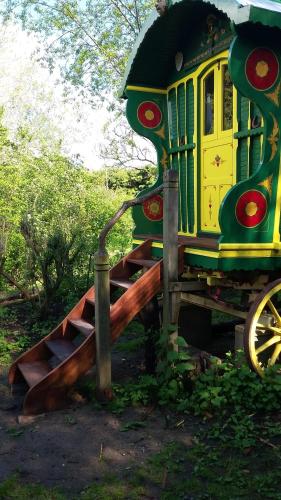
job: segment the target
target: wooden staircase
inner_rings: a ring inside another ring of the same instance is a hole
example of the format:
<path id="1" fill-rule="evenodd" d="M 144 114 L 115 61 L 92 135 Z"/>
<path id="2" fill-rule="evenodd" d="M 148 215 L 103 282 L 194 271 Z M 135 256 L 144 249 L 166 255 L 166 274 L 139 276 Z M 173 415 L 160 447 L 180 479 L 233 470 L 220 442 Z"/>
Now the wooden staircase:
<path id="1" fill-rule="evenodd" d="M 30 415 L 61 408 L 65 406 L 68 389 L 79 377 L 90 369 L 95 361 L 95 329 L 94 325 L 95 311 L 95 290 L 92 286 L 63 321 L 48 335 L 16 360 L 9 370 L 9 384 L 16 384 L 25 381 L 28 389 L 24 399 L 23 409 L 24 415 Z M 110 270 L 110 290 L 112 294 L 112 303 L 110 311 L 111 338 L 114 343 L 126 326 L 161 289 L 162 285 L 162 260 L 153 260 L 152 255 L 152 240 L 147 240 L 131 252 Z M 114 291 L 123 290 L 123 294 L 114 302 Z M 140 275 L 133 277 L 142 270 Z"/>

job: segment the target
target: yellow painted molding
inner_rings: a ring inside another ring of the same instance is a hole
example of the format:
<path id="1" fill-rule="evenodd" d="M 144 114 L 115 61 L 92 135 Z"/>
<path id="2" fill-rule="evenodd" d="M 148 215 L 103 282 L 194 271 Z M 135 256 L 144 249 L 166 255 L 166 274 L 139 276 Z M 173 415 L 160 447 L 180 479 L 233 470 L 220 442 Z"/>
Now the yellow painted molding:
<path id="1" fill-rule="evenodd" d="M 167 94 L 167 90 L 163 89 L 151 88 L 147 87 L 135 86 L 130 86 L 130 85 L 126 87 L 126 90 L 132 91 L 136 91 L 153 93 L 165 95 Z"/>
<path id="2" fill-rule="evenodd" d="M 262 250 L 281 250 L 281 243 L 276 243 L 272 242 L 274 243 L 255 243 L 257 244 L 251 243 L 233 243 L 219 244 L 219 250 L 221 251 L 234 250 L 238 251 L 243 250 L 254 250 L 256 251 L 261 249 Z"/>

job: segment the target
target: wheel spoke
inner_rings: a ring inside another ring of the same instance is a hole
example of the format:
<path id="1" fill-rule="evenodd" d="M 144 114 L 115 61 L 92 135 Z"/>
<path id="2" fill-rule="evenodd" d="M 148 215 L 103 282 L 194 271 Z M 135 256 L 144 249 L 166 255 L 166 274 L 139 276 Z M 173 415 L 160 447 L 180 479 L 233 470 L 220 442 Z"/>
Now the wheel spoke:
<path id="1" fill-rule="evenodd" d="M 256 327 L 259 329 L 264 330 L 268 330 L 278 334 L 279 335 L 281 335 L 281 328 L 276 327 L 272 326 L 267 326 L 260 324 L 262 323 L 257 323 Z"/>
<path id="2" fill-rule="evenodd" d="M 275 306 L 271 300 L 269 299 L 267 303 L 278 324 L 281 325 L 281 318 Z"/>
<path id="3" fill-rule="evenodd" d="M 264 351 L 268 348 L 277 343 L 280 342 L 281 338 L 281 337 L 277 335 L 271 338 L 259 347 L 256 351 L 256 353 L 257 355 Z"/>
<path id="4" fill-rule="evenodd" d="M 276 362 L 277 358 L 278 358 L 281 351 L 281 344 L 278 344 L 275 348 L 273 355 L 271 357 L 268 362 L 268 366 L 273 366 Z"/>

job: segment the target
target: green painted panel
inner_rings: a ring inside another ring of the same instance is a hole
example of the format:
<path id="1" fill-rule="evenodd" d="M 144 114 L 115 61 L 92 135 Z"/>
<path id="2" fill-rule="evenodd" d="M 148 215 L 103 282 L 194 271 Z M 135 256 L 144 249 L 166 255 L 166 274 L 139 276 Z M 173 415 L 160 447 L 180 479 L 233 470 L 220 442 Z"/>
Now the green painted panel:
<path id="1" fill-rule="evenodd" d="M 182 152 L 181 154 L 180 152 L 180 182 L 181 204 L 181 229 L 183 232 L 187 232 L 187 162 L 186 153 Z"/>
<path id="2" fill-rule="evenodd" d="M 169 126 L 170 138 L 171 146 L 174 147 L 178 146 L 178 137 L 177 116 L 177 100 L 176 91 L 177 90 L 173 89 L 169 92 L 168 99 L 168 106 Z"/>
<path id="3" fill-rule="evenodd" d="M 185 138 L 186 136 L 186 123 L 185 114 L 186 116 L 185 107 L 185 86 L 186 85 L 182 84 L 178 87 L 177 99 L 178 113 L 178 128 L 179 144 L 180 146 L 185 144 L 186 142 Z"/>
<path id="4" fill-rule="evenodd" d="M 250 141 L 249 161 L 250 169 L 250 175 L 252 175 L 257 169 L 260 163 L 261 157 L 261 136 L 251 136 Z M 262 120 L 261 114 L 259 109 L 255 103 L 251 102 L 250 106 L 251 124 L 251 129 L 257 128 L 261 126 Z"/>
<path id="5" fill-rule="evenodd" d="M 242 138 L 238 140 L 237 161 L 237 181 L 243 180 L 248 178 L 249 174 L 249 162 L 248 139 L 246 138 Z M 238 122 L 239 126 L 238 128 L 239 132 L 248 132 L 249 110 L 249 99 L 245 97 L 238 94 Z"/>
<path id="6" fill-rule="evenodd" d="M 233 83 L 241 94 L 246 96 L 255 106 L 251 105 L 252 119 L 260 108 L 264 123 L 264 142 L 263 161 L 259 163 L 261 151 L 259 143 L 252 142 L 258 137 L 254 132 L 256 123 L 251 122 L 252 128 L 249 133 L 251 144 L 251 168 L 250 177 L 243 180 L 231 188 L 224 199 L 220 209 L 219 220 L 222 232 L 221 243 L 271 243 L 273 240 L 275 213 L 279 208 L 277 202 L 277 189 L 279 176 L 280 156 L 279 124 L 281 120 L 281 108 L 277 104 L 276 100 L 269 97 L 269 93 L 278 92 L 278 87 L 281 83 L 280 75 L 278 71 L 270 87 L 263 88 L 260 83 L 254 80 L 255 68 L 254 57 L 263 57 L 260 47 L 260 39 L 266 40 L 268 52 L 273 51 L 280 67 L 281 59 L 281 52 L 277 47 L 274 33 L 267 29 L 255 25 L 242 34 L 238 35 L 231 48 L 229 63 L 229 67 Z M 240 125 L 242 130 L 246 125 L 247 112 L 246 101 L 241 98 L 241 106 Z M 256 203 L 257 211 L 253 213 L 248 213 L 248 206 L 251 202 Z M 270 189 L 268 187 L 269 178 L 272 182 Z"/>
<path id="7" fill-rule="evenodd" d="M 191 234 L 194 230 L 195 218 L 195 209 L 194 186 L 194 174 L 195 176 L 194 167 L 194 156 L 192 150 L 187 153 L 187 199 L 188 221 L 188 229 Z"/>
<path id="8" fill-rule="evenodd" d="M 194 90 L 193 81 L 189 81 L 186 86 L 186 115 L 187 125 L 186 123 L 187 131 L 187 142 L 192 144 L 193 140 L 194 130 Z"/>
<path id="9" fill-rule="evenodd" d="M 226 272 L 239 271 L 265 271 L 281 269 L 281 258 L 227 258 L 207 257 L 190 253 L 184 255 L 184 261 L 186 266 L 198 267 L 204 269 L 217 270 Z M 162 248 L 158 248 L 152 247 L 152 256 L 155 257 L 162 258 L 163 254 Z M 139 245 L 134 244 L 134 248 Z"/>
<path id="10" fill-rule="evenodd" d="M 248 138 L 244 138 L 239 140 L 239 142 L 237 154 L 237 181 L 245 180 L 249 177 L 248 152 Z"/>
<path id="11" fill-rule="evenodd" d="M 187 151 L 187 193 L 188 231 L 192 234 L 194 230 L 195 218 L 195 199 L 194 188 L 195 182 L 194 175 L 195 177 L 194 164 L 194 151 Z M 186 86 L 186 92 L 187 114 L 186 112 L 187 120 L 187 131 L 188 143 L 192 143 L 194 139 L 194 88 L 193 81 L 189 81 Z"/>

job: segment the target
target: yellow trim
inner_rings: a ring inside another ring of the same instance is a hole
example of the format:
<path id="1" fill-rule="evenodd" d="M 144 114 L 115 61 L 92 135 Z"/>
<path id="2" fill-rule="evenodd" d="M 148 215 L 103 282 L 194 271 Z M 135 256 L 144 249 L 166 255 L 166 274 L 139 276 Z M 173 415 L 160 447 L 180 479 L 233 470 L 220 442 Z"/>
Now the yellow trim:
<path id="1" fill-rule="evenodd" d="M 144 87 L 136 86 L 132 86 L 130 85 L 126 87 L 126 90 L 132 91 L 136 91 L 153 93 L 166 95 L 168 93 L 167 90 L 154 88 Z"/>
<path id="2" fill-rule="evenodd" d="M 197 255 L 218 259 L 220 256 L 219 252 L 213 251 L 204 250 L 202 249 L 186 248 L 184 251 L 184 253 L 188 254 Z"/>
<path id="3" fill-rule="evenodd" d="M 247 249 L 258 250 L 260 249 L 281 250 L 281 243 L 276 243 L 272 242 L 274 243 L 255 243 L 257 244 L 251 243 L 233 243 L 219 244 L 219 250 L 238 250 L 236 251 Z"/>
<path id="4" fill-rule="evenodd" d="M 281 183 L 280 179 L 281 173 L 281 159 L 280 161 L 279 170 L 277 189 L 277 194 L 275 208 L 274 225 L 273 238 L 274 242 L 279 243 L 281 247 L 280 239 L 280 234 L 279 230 L 280 224 L 280 220 L 281 200 Z"/>
<path id="5" fill-rule="evenodd" d="M 197 255 L 217 259 L 222 258 L 226 259 L 230 258 L 234 258 L 238 259 L 243 258 L 281 258 L 281 246 L 278 250 L 276 249 L 253 250 L 249 250 L 225 251 L 227 250 L 219 251 L 213 251 L 195 248 L 185 248 L 184 253 L 193 255 Z M 153 242 L 152 245 L 153 248 L 163 248 L 163 243 L 159 242 Z M 141 244 L 145 240 L 133 240 L 133 244 Z"/>
<path id="6" fill-rule="evenodd" d="M 219 252 L 219 257 L 222 258 L 272 258 L 281 257 L 281 249 L 279 250 L 260 250 L 230 251 L 223 251 Z"/>
<path id="7" fill-rule="evenodd" d="M 223 58 L 227 59 L 229 51 L 227 50 L 226 50 L 216 55 L 204 62 L 192 73 L 174 83 L 167 87 L 167 92 L 168 92 L 172 89 L 178 86 L 182 83 L 186 82 L 191 79 L 197 79 L 199 75 L 203 72 L 205 68 L 212 65 L 214 62 L 218 61 Z"/>

